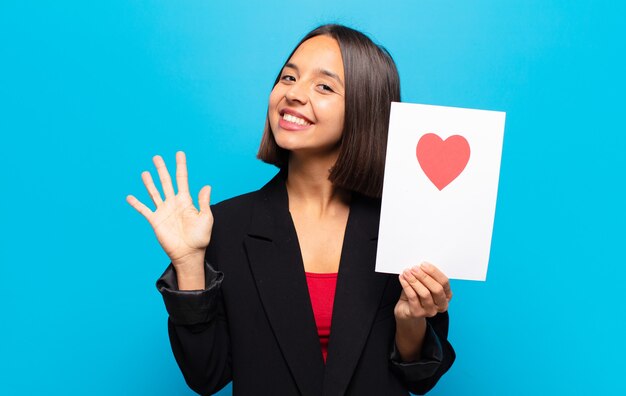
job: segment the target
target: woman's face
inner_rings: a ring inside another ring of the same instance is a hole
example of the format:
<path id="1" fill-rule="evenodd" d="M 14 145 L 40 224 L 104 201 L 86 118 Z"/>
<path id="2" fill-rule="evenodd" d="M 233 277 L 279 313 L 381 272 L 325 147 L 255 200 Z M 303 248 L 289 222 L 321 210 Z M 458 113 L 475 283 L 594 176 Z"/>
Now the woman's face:
<path id="1" fill-rule="evenodd" d="M 343 62 L 339 46 L 336 40 L 327 36 L 316 36 L 302 43 L 298 48 L 282 70 L 279 81 L 273 89 L 269 99 L 268 118 L 277 146 L 295 153 L 325 155 L 338 153 L 339 143 L 343 131 L 345 104 L 344 95 L 345 91 Z"/>

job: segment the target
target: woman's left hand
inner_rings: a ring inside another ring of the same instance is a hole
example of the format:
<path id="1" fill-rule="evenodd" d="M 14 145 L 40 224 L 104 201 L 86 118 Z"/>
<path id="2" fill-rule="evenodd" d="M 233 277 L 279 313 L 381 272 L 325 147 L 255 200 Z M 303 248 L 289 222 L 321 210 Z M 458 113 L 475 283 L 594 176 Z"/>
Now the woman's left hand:
<path id="1" fill-rule="evenodd" d="M 403 321 L 429 317 L 433 317 L 438 313 L 447 311 L 449 302 L 452 298 L 452 294 L 448 277 L 432 264 L 426 263 L 405 270 L 399 277 L 402 288 L 402 293 L 394 309 L 394 314 L 397 321 Z"/>

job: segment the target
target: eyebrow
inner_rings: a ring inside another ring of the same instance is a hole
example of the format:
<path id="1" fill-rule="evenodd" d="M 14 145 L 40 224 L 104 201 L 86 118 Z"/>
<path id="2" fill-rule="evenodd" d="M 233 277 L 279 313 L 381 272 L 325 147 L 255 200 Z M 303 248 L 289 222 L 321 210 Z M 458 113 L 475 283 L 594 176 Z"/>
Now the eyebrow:
<path id="1" fill-rule="evenodd" d="M 319 68 L 314 70 L 315 73 L 322 74 L 334 79 L 343 87 L 344 85 L 343 81 L 341 79 L 337 74 L 330 71 L 326 69 Z M 284 67 L 285 68 L 291 68 L 299 72 L 299 68 L 293 63 L 286 63 Z"/>

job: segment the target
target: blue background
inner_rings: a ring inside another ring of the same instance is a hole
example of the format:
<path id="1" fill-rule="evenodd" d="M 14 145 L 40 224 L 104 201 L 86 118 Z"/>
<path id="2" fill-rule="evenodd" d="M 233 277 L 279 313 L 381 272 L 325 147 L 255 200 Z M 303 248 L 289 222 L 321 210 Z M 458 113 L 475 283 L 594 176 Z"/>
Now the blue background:
<path id="1" fill-rule="evenodd" d="M 310 29 L 323 22 L 341 22 L 365 31 L 391 51 L 401 72 L 403 101 L 506 111 L 507 118 L 498 201 L 488 282 L 455 281 L 450 338 L 458 353 L 458 360 L 431 395 L 626 395 L 623 282 L 626 262 L 625 161 L 626 11 L 622 1 L 485 1 L 332 1 L 296 2 L 131 1 L 127 0 L 42 2 L 2 0 L 0 7 L 0 156 L 1 182 L 0 393 L 8 395 L 85 395 L 190 394 L 171 354 L 166 331 L 166 312 L 153 284 L 168 263 L 146 221 L 124 202 L 129 192 L 148 202 L 140 177 L 157 152 L 173 165 L 175 150 L 187 151 L 193 192 L 206 183 L 214 185 L 213 202 L 260 187 L 275 171 L 255 159 L 272 81 L 292 47 Z"/>

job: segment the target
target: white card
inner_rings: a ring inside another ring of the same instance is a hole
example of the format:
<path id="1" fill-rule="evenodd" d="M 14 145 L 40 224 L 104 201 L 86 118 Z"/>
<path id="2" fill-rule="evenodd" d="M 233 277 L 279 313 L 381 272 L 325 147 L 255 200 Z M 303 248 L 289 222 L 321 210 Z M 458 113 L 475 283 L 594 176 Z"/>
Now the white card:
<path id="1" fill-rule="evenodd" d="M 377 272 L 397 273 L 426 261 L 436 266 L 452 279 L 486 280 L 496 203 L 505 118 L 505 113 L 500 112 L 404 103 L 392 103 L 389 129 L 376 267 Z"/>

